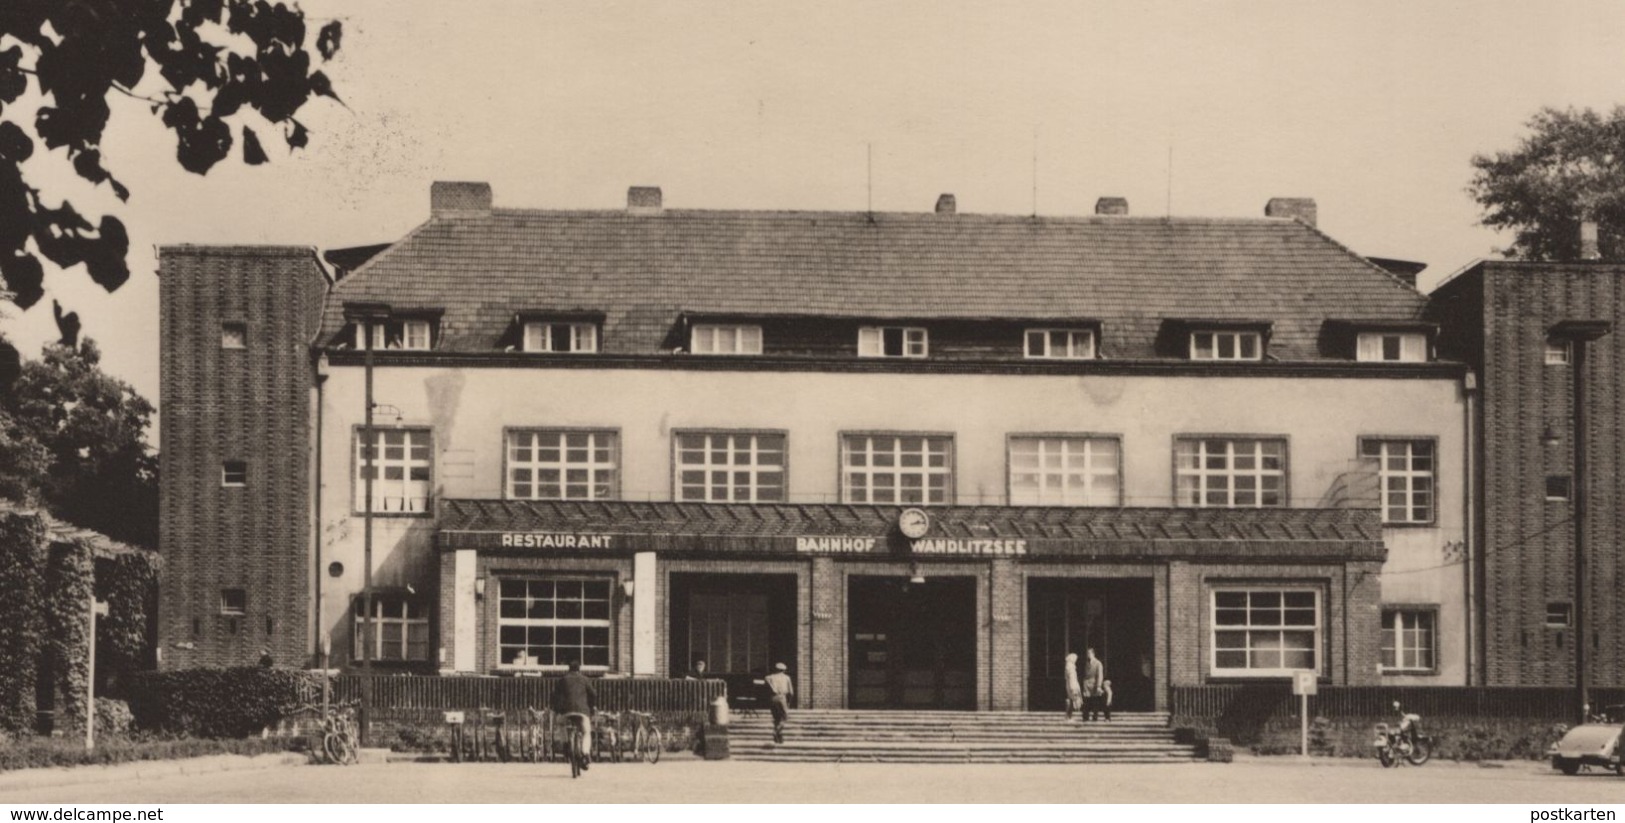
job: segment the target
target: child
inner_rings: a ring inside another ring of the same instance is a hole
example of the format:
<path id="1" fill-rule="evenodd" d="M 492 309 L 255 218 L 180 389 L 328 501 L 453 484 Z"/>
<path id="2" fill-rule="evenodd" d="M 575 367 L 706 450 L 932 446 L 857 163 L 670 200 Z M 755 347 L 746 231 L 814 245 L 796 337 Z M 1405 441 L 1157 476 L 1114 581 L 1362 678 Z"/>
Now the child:
<path id="1" fill-rule="evenodd" d="M 1104 680 L 1102 684 L 1104 709 L 1104 717 L 1106 721 L 1111 721 L 1111 711 L 1113 700 L 1113 694 L 1112 685 L 1110 680 Z"/>

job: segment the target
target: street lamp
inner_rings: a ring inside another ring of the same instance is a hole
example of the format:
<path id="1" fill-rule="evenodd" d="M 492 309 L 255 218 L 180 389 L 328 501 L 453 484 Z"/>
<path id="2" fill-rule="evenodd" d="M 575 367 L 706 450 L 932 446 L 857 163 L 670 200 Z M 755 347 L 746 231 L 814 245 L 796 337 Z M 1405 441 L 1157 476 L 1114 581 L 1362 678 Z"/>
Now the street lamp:
<path id="1" fill-rule="evenodd" d="M 1586 562 L 1585 545 L 1587 482 L 1586 461 L 1587 436 L 1585 389 L 1587 343 L 1611 333 L 1611 322 L 1600 320 L 1566 320 L 1553 325 L 1548 332 L 1551 339 L 1567 342 L 1572 347 L 1573 438 L 1572 530 L 1574 539 L 1574 576 L 1575 680 L 1578 720 L 1583 724 L 1589 703 L 1585 648 L 1588 626 L 1586 604 Z"/>

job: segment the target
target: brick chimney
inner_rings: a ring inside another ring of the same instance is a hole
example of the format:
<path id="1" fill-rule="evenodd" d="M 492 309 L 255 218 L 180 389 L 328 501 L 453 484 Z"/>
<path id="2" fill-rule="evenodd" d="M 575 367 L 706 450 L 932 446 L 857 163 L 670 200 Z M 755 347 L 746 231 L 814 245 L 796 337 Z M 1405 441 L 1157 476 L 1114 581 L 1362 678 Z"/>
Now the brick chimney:
<path id="1" fill-rule="evenodd" d="M 1129 214 L 1129 204 L 1125 197 L 1106 196 L 1096 200 L 1095 209 L 1095 215 L 1108 215 L 1123 216 Z"/>
<path id="2" fill-rule="evenodd" d="M 935 212 L 940 215 L 952 215 L 956 213 L 956 198 L 954 194 L 950 193 L 943 193 L 939 197 L 936 203 Z"/>
<path id="3" fill-rule="evenodd" d="M 1266 205 L 1264 213 L 1266 217 L 1296 219 L 1312 227 L 1316 226 L 1317 220 L 1317 206 L 1315 200 L 1310 198 L 1275 197 L 1269 200 Z"/>
<path id="4" fill-rule="evenodd" d="M 628 189 L 627 200 L 627 211 L 632 214 L 660 214 L 663 208 L 663 196 L 661 188 L 654 186 L 633 186 Z"/>
<path id="5" fill-rule="evenodd" d="M 482 182 L 459 182 L 437 181 L 431 185 L 431 218 L 460 216 L 465 217 L 489 215 L 492 208 L 492 190 L 490 184 Z"/>
<path id="6" fill-rule="evenodd" d="M 1585 260 L 1600 260 L 1601 256 L 1598 235 L 1598 223 L 1589 216 L 1584 216 L 1579 226 L 1580 240 L 1580 259 Z"/>

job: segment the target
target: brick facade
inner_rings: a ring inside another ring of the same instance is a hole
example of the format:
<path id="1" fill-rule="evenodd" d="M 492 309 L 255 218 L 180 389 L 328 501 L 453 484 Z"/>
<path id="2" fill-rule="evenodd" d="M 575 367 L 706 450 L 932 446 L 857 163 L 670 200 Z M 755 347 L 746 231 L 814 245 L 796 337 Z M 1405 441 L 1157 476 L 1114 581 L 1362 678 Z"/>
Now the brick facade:
<path id="1" fill-rule="evenodd" d="M 166 561 L 160 587 L 161 660 L 164 667 L 253 664 L 265 647 L 277 663 L 304 665 L 311 660 L 312 461 L 310 447 L 313 376 L 309 348 L 327 283 L 311 248 L 168 247 L 160 255 L 161 400 L 162 418 L 160 549 Z M 223 614 L 222 590 L 239 588 L 247 594 L 243 614 Z M 241 487 L 222 485 L 224 461 L 244 462 L 247 480 Z M 225 323 L 240 324 L 245 332 L 242 348 L 224 347 L 221 334 Z"/>

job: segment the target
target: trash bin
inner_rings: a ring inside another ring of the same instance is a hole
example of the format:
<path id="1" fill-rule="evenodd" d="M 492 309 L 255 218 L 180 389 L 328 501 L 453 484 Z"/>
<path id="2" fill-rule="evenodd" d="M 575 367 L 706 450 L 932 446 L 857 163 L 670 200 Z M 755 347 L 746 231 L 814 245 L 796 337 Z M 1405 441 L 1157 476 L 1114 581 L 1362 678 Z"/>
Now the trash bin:
<path id="1" fill-rule="evenodd" d="M 729 722 L 729 707 L 725 696 L 720 696 L 710 703 L 708 717 L 708 723 L 717 726 L 727 726 Z"/>

